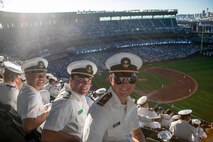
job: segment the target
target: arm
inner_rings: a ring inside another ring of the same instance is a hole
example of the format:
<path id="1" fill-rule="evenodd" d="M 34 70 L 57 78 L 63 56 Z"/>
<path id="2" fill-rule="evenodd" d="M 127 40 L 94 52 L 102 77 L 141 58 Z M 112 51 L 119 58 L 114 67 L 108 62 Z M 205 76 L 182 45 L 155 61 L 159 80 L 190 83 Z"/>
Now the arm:
<path id="1" fill-rule="evenodd" d="M 45 121 L 47 116 L 48 116 L 49 113 L 47 112 L 42 114 L 36 118 L 26 118 L 22 120 L 22 127 L 26 133 L 29 133 L 36 129 Z"/>
<path id="2" fill-rule="evenodd" d="M 62 131 L 58 131 L 58 132 L 50 130 L 44 129 L 41 136 L 41 141 L 44 142 L 71 142 L 69 141 L 74 142 L 80 142 L 80 138 L 79 137 L 75 135 L 71 135 L 67 134 Z"/>
<path id="3" fill-rule="evenodd" d="M 93 105 L 97 105 L 95 104 L 93 104 L 88 115 L 85 122 L 83 134 L 83 142 L 102 142 L 103 140 L 104 135 L 107 130 L 109 123 L 108 121 L 110 120 L 107 116 L 103 109 L 102 109 L 99 107 L 94 108 Z"/>
<path id="4" fill-rule="evenodd" d="M 141 128 L 137 128 L 136 130 L 132 130 L 131 133 L 132 138 L 134 142 L 145 142 L 146 141 L 144 136 L 141 130 Z"/>

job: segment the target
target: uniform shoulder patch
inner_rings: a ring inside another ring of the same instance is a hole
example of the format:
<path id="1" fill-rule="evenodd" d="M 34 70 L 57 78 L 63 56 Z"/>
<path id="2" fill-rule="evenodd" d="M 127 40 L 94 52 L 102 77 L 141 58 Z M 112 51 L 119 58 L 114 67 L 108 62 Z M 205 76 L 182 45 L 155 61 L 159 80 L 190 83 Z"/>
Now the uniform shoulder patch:
<path id="1" fill-rule="evenodd" d="M 110 93 L 105 94 L 97 103 L 98 105 L 103 106 L 106 104 L 106 101 L 107 103 L 112 96 L 112 93 L 108 92 Z"/>
<path id="2" fill-rule="evenodd" d="M 65 92 L 68 93 L 64 95 L 63 98 L 65 99 L 69 99 L 69 98 L 71 94 L 71 92 L 69 91 Z"/>

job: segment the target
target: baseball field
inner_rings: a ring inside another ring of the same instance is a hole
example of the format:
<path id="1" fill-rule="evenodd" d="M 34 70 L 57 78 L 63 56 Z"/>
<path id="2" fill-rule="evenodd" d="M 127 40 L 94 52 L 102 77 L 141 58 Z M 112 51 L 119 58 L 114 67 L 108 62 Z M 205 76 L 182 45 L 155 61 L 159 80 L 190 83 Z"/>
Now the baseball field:
<path id="1" fill-rule="evenodd" d="M 145 95 L 149 97 L 151 107 L 155 107 L 156 105 L 161 106 L 165 108 L 171 108 L 176 112 L 182 109 L 193 109 L 192 117 L 202 119 L 211 122 L 213 121 L 213 67 L 213 58 L 211 57 L 198 55 L 179 60 L 171 60 L 169 61 L 145 64 L 142 67 L 138 76 L 138 80 L 136 84 L 136 88 L 132 94 L 132 97 L 137 100 L 141 96 Z M 107 80 L 108 73 L 101 73 L 95 77 L 94 81 L 94 85 L 98 87 L 103 87 L 108 88 L 110 84 Z"/>

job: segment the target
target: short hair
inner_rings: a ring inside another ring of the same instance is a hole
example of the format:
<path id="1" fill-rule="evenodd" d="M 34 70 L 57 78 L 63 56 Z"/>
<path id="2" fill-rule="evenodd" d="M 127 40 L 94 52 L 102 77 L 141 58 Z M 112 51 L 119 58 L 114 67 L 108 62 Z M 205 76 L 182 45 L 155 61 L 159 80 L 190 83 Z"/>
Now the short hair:
<path id="1" fill-rule="evenodd" d="M 5 68 L 4 77 L 4 81 L 6 82 L 11 81 L 15 81 L 15 78 L 19 75 L 16 73 L 12 72 L 9 70 Z"/>

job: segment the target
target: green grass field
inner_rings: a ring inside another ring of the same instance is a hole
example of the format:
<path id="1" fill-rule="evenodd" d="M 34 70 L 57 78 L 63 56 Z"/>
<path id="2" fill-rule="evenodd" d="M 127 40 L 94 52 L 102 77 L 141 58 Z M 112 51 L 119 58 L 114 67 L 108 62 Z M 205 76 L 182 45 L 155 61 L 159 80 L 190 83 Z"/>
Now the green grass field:
<path id="1" fill-rule="evenodd" d="M 172 81 L 168 78 L 166 78 L 155 74 L 149 73 L 142 71 L 146 68 L 151 67 L 163 67 L 173 69 L 187 74 L 194 78 L 197 81 L 198 85 L 198 89 L 196 93 L 192 96 L 184 100 L 178 101 L 174 103 L 173 103 L 173 110 L 177 112 L 180 109 L 187 109 L 189 108 L 193 110 L 193 112 L 192 116 L 212 122 L 213 120 L 213 65 L 213 59 L 212 57 L 208 57 L 202 56 L 197 55 L 192 57 L 180 60 L 176 60 L 163 62 L 147 64 L 143 65 L 143 66 L 139 74 L 138 73 L 138 78 L 148 79 L 146 80 L 148 81 L 141 82 L 137 82 L 136 87 L 137 89 L 145 91 L 153 90 L 158 88 L 161 87 L 161 84 L 168 84 Z M 108 75 L 104 73 L 100 76 L 96 76 L 94 82 L 95 85 L 100 87 L 104 87 L 108 88 L 110 84 L 105 81 Z M 140 97 L 133 93 L 132 97 L 136 99 Z M 172 104 L 169 104 L 165 105 L 161 105 L 166 108 L 171 106 Z M 154 106 L 153 102 L 151 105 Z"/>

